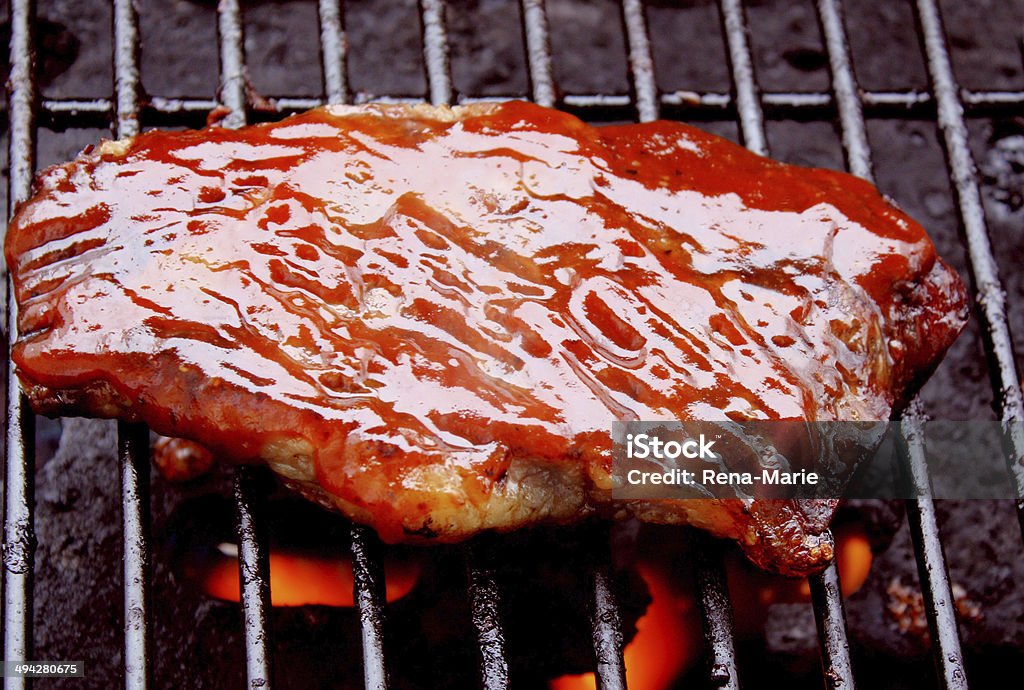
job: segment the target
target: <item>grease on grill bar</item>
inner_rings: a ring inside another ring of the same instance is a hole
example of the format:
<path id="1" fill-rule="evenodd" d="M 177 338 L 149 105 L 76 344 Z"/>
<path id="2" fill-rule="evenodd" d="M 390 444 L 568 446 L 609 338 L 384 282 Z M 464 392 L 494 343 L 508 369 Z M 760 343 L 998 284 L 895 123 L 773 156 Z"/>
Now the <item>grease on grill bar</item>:
<path id="1" fill-rule="evenodd" d="M 33 614 L 33 578 L 35 543 L 33 520 L 34 449 L 35 421 L 19 382 L 8 364 L 6 387 L 6 451 L 4 480 L 3 627 L 4 659 L 10 661 L 32 660 Z M 10 63 L 8 105 L 9 137 L 8 212 L 12 216 L 16 204 L 29 196 L 35 164 L 35 132 L 34 109 L 36 97 L 33 24 L 35 20 L 34 4 L 28 0 L 15 0 L 10 7 Z M 16 332 L 16 308 L 10 282 L 8 278 L 6 304 L 7 334 Z M 28 685 L 24 677 L 4 678 L 7 690 L 20 690 Z"/>
<path id="2" fill-rule="evenodd" d="M 966 135 L 963 114 L 1018 115 L 1024 104 L 1024 91 L 962 91 L 955 82 L 935 0 L 915 0 L 933 93 L 916 91 L 859 91 L 854 78 L 838 0 L 816 0 L 832 76 L 832 93 L 761 93 L 754 74 L 747 36 L 749 29 L 740 0 L 719 0 L 735 93 L 657 92 L 641 1 L 623 0 L 623 21 L 628 44 L 633 95 L 567 95 L 560 105 L 591 120 L 651 118 L 660 109 L 665 116 L 719 121 L 737 114 L 745 143 L 761 153 L 767 149 L 764 118 L 825 119 L 838 114 L 849 168 L 855 174 L 871 179 L 871 157 L 863 117 L 936 117 L 942 133 L 980 305 L 997 400 L 1004 419 L 1020 420 L 1024 414 L 1002 295 Z M 4 537 L 4 658 L 14 660 L 32 657 L 32 623 L 34 423 L 15 376 L 8 370 Z M 42 122 L 57 128 L 113 125 L 119 136 L 136 132 L 140 116 L 157 124 L 196 125 L 218 104 L 212 100 L 152 98 L 141 103 L 137 59 L 138 23 L 131 0 L 114 0 L 115 97 L 90 100 L 43 100 L 37 105 Z M 122 427 L 126 616 L 126 685 L 144 688 L 150 674 L 147 651 L 146 474 L 142 429 Z M 37 94 L 32 46 L 35 2 L 12 0 L 8 107 L 10 208 L 28 195 L 34 167 Z M 948 580 L 931 498 L 908 504 L 941 686 L 948 688 L 967 687 Z M 265 612 L 267 603 L 266 553 L 249 528 L 249 494 L 244 473 L 237 482 L 243 553 L 256 562 L 242 563 L 247 619 L 250 686 L 270 687 L 270 667 Z M 356 591 L 363 627 L 365 681 L 368 688 L 386 688 L 383 636 L 382 568 L 373 547 L 375 538 L 357 527 L 351 536 Z M 699 550 L 698 577 L 714 686 L 739 688 L 729 602 L 719 561 L 711 548 Z M 828 684 L 853 687 L 837 575 L 832 569 L 812 585 Z M 470 577 L 475 621 L 481 636 L 487 687 L 507 686 L 497 602 L 500 596 L 490 564 L 477 568 L 470 559 Z M 247 117 L 241 15 L 238 0 L 221 0 L 219 8 L 222 72 L 220 99 L 232 110 L 224 124 L 240 126 Z M 520 0 L 532 98 L 545 106 L 557 102 L 544 0 Z M 595 569 L 595 642 L 601 688 L 623 687 L 621 635 L 604 565 Z M 439 104 L 453 101 L 443 0 L 420 0 L 430 100 Z M 348 98 L 342 7 L 338 0 L 319 0 L 320 31 L 327 101 L 340 102 Z M 281 98 L 275 101 L 276 114 L 320 106 L 321 99 Z M 1024 439 L 1013 438 L 1011 463 L 1024 453 Z M 4 687 L 25 687 L 24 679 L 10 678 Z M 8 306 L 8 332 L 12 332 L 14 309 Z M 927 476 L 913 477 L 926 488 Z"/>
<path id="3" fill-rule="evenodd" d="M 143 426 L 119 422 L 118 427 L 123 523 L 124 657 L 125 687 L 131 690 L 141 690 L 149 685 L 151 673 L 150 652 L 151 643 L 149 541 L 149 488 L 150 464 L 147 429 Z M 132 0 L 115 0 L 113 9 L 115 106 L 113 129 L 117 138 L 133 136 L 139 132 L 138 20 Z"/>

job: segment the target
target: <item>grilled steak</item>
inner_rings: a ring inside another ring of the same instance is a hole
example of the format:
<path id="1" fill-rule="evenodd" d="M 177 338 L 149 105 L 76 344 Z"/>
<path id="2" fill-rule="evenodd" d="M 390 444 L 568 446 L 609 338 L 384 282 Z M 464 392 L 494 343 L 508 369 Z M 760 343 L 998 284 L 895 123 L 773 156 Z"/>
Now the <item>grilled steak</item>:
<path id="1" fill-rule="evenodd" d="M 47 169 L 9 227 L 5 248 L 19 309 L 14 359 L 34 409 L 43 414 L 78 414 L 143 421 L 162 434 L 192 439 L 233 461 L 262 460 L 307 495 L 375 527 L 385 540 L 458 540 L 485 529 L 507 530 L 543 521 L 569 522 L 594 514 L 694 525 L 737 540 L 758 564 L 786 573 L 811 572 L 833 555 L 827 525 L 835 502 L 697 500 L 616 502 L 611 499 L 610 424 L 615 420 L 696 419 L 886 420 L 938 361 L 964 324 L 965 290 L 918 225 L 884 201 L 873 187 L 846 174 L 781 165 L 683 124 L 667 122 L 593 128 L 566 114 L 516 102 L 451 108 L 391 106 L 334 107 L 236 131 L 153 132 L 101 145 L 70 163 Z"/>

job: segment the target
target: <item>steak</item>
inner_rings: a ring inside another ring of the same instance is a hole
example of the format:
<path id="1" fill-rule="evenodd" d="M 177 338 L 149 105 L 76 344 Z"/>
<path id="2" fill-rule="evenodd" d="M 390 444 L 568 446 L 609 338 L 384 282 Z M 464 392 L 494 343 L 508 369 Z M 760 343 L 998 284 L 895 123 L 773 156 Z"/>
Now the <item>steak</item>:
<path id="1" fill-rule="evenodd" d="M 681 123 L 660 122 L 594 128 L 570 115 L 521 102 L 454 107 L 400 106 L 329 107 L 241 130 L 154 132 L 101 144 L 69 163 L 46 169 L 8 227 L 5 249 L 19 311 L 13 358 L 33 408 L 41 414 L 107 417 L 143 421 L 161 434 L 195 440 L 226 461 L 263 461 L 304 494 L 375 528 L 385 541 L 457 541 L 486 529 L 510 530 L 542 522 L 570 523 L 592 515 L 690 524 L 739 541 L 755 563 L 788 574 L 812 572 L 833 557 L 828 528 L 835 501 L 757 500 L 613 500 L 610 431 L 613 420 L 886 420 L 903 405 L 963 328 L 965 289 L 918 224 L 886 202 L 870 184 L 845 174 L 779 164 Z"/>

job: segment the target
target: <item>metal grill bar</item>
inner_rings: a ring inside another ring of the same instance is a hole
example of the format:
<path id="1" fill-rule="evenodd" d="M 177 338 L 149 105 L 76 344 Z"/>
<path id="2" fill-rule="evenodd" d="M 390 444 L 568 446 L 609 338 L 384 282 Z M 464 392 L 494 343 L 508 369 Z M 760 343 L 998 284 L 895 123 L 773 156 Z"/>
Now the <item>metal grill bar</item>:
<path id="1" fill-rule="evenodd" d="M 659 102 L 653 60 L 642 0 L 623 0 L 621 5 L 623 18 L 629 49 L 629 69 L 639 120 L 644 123 L 658 118 Z"/>
<path id="2" fill-rule="evenodd" d="M 353 594 L 360 621 L 364 687 L 368 690 L 386 690 L 389 683 L 384 651 L 385 572 L 377 538 L 369 528 L 353 523 L 350 532 L 350 550 L 353 574 Z M 321 51 L 323 66 L 324 90 L 328 103 L 341 104 L 348 102 L 346 66 L 347 60 L 347 43 L 343 27 L 343 17 L 338 0 L 320 0 L 319 13 L 321 32 Z"/>
<path id="3" fill-rule="evenodd" d="M 149 661 L 150 622 L 149 617 L 149 483 L 150 471 L 148 430 L 145 426 L 118 422 L 118 435 L 123 533 L 124 659 L 125 687 L 131 690 L 142 690 L 148 686 L 151 673 Z M 133 136 L 139 132 L 138 107 L 139 100 L 138 33 L 138 20 L 132 0 L 114 0 L 113 9 L 115 105 L 114 134 L 117 138 Z"/>
<path id="4" fill-rule="evenodd" d="M 252 689 L 270 690 L 272 683 L 271 656 L 268 641 L 269 626 L 267 616 L 270 606 L 269 571 L 269 556 L 264 535 L 260 529 L 258 500 L 252 470 L 246 467 L 236 469 L 234 486 L 237 514 L 238 553 L 241 600 L 246 651 L 248 686 Z M 225 128 L 238 128 L 245 125 L 247 99 L 242 17 L 238 0 L 219 0 L 217 7 L 220 69 L 219 101 L 230 110 L 220 122 Z"/>
<path id="5" fill-rule="evenodd" d="M 110 98 L 92 99 L 44 99 L 40 106 L 41 124 L 56 130 L 80 127 L 104 127 L 110 122 L 115 105 Z M 835 116 L 839 110 L 835 98 L 830 93 L 770 92 L 761 94 L 765 118 L 776 120 L 820 121 Z M 700 120 L 718 120 L 735 119 L 736 107 L 731 94 L 715 92 L 676 91 L 662 94 L 659 99 L 663 113 L 677 119 Z M 931 93 L 918 91 L 877 91 L 862 93 L 861 100 L 865 117 L 879 118 L 890 117 L 928 119 L 934 118 L 936 106 Z M 139 106 L 141 118 L 155 123 L 174 125 L 201 124 L 218 102 L 212 99 L 168 98 L 155 96 Z M 558 105 L 591 120 L 615 120 L 628 119 L 636 104 L 630 95 L 567 94 Z M 1024 107 L 1024 92 L 1008 91 L 961 91 L 965 114 L 974 117 L 1017 116 Z M 269 99 L 269 109 L 250 110 L 253 115 L 281 115 L 299 112 L 324 105 L 328 100 L 308 97 L 280 97 Z M 380 102 L 412 104 L 422 102 L 421 96 L 389 96 L 359 93 L 351 101 L 358 103 Z M 519 99 L 521 94 L 481 97 L 459 96 L 458 103 Z M 544 105 L 546 97 L 554 98 L 554 91 L 534 85 L 532 99 Z M 530 68 L 543 73 L 543 67 Z"/>
<path id="6" fill-rule="evenodd" d="M 923 416 L 918 407 L 916 400 L 902 422 L 902 436 L 907 444 L 902 448 L 909 482 L 919 499 L 907 501 L 907 517 L 914 543 L 922 594 L 931 637 L 932 651 L 941 687 L 956 690 L 964 690 L 968 687 L 955 612 L 955 604 L 948 575 L 945 557 L 940 538 L 925 460 L 923 434 L 919 423 Z"/>
<path id="7" fill-rule="evenodd" d="M 327 102 L 339 104 L 348 102 L 347 59 L 347 39 L 344 28 L 343 14 L 338 0 L 319 0 L 320 35 L 324 90 Z"/>
<path id="8" fill-rule="evenodd" d="M 729 47 L 731 75 L 736 96 L 741 136 L 748 148 L 761 155 L 768 155 L 769 150 L 748 37 L 748 27 L 741 0 L 720 0 L 723 25 Z M 837 565 L 833 561 L 824 572 L 809 578 L 821 645 L 824 676 L 829 687 L 855 688 Z"/>
<path id="9" fill-rule="evenodd" d="M 33 521 L 34 439 L 35 420 L 8 357 L 6 389 L 6 429 L 4 489 L 3 599 L 4 609 L 4 660 L 25 661 L 30 659 L 32 648 L 33 573 L 35 542 Z M 35 164 L 35 110 L 37 99 L 33 50 L 35 5 L 31 0 L 12 0 L 10 4 L 10 70 L 8 83 L 9 139 L 8 217 L 12 215 L 16 204 L 29 196 Z M 12 283 L 7 279 L 6 335 L 8 348 L 17 332 L 17 310 Z M 28 686 L 26 678 L 4 677 L 4 687 L 9 690 L 19 690 Z"/>
<path id="10" fill-rule="evenodd" d="M 923 417 L 916 399 L 903 416 L 904 437 L 908 442 L 904 454 L 908 461 L 909 477 L 919 498 L 907 501 L 908 521 L 915 547 L 927 617 L 932 634 L 932 652 L 944 688 L 966 689 L 967 683 L 947 567 L 939 536 L 924 457 L 924 441 L 919 427 Z M 818 11 L 830 63 L 833 84 L 839 109 L 844 149 L 850 171 L 874 184 L 871 155 L 862 112 L 839 0 L 818 0 Z"/>
<path id="11" fill-rule="evenodd" d="M 132 0 L 113 0 L 114 73 L 115 91 L 114 135 L 118 138 L 134 136 L 139 130 L 139 103 L 140 97 L 138 52 L 139 48 L 138 18 Z"/>
<path id="12" fill-rule="evenodd" d="M 592 600 L 592 640 L 596 661 L 596 678 L 598 690 L 626 690 L 625 667 L 623 657 L 624 640 L 622 631 L 621 612 L 612 586 L 608 554 L 603 554 L 604 562 L 593 566 L 591 574 Z"/>
<path id="13" fill-rule="evenodd" d="M 765 133 L 764 116 L 760 98 L 760 92 L 754 73 L 753 60 L 749 42 L 749 31 L 744 9 L 741 0 L 719 0 L 721 18 L 728 48 L 728 56 L 741 138 L 748 149 L 760 155 L 768 155 L 768 147 Z"/>
<path id="14" fill-rule="evenodd" d="M 818 0 L 818 11 L 832 75 L 832 86 L 837 105 L 844 152 L 849 170 L 861 177 L 873 182 L 873 171 L 862 108 L 838 1 L 834 0 Z M 846 636 L 846 620 L 837 568 L 832 566 L 819 576 L 809 579 L 818 632 L 826 686 L 833 689 L 843 687 L 848 680 L 852 683 L 853 675 L 849 646 Z"/>
<path id="15" fill-rule="evenodd" d="M 853 688 L 853 673 L 846 627 L 846 621 L 839 578 L 838 569 L 834 563 L 819 575 L 808 578 L 810 586 L 813 606 L 818 634 L 824 676 L 826 687 L 830 690 Z"/>
<path id="16" fill-rule="evenodd" d="M 150 629 L 149 616 L 149 549 L 148 545 L 149 525 L 149 482 L 150 478 L 149 449 L 149 432 L 147 426 L 118 422 L 118 449 L 122 487 L 123 533 L 124 621 L 124 660 L 125 686 L 127 690 L 142 690 L 148 686 L 150 677 L 149 650 Z"/>
<path id="17" fill-rule="evenodd" d="M 733 612 L 727 588 L 727 577 L 723 566 L 721 544 L 706 534 L 695 533 L 694 541 L 695 574 L 699 592 L 699 600 L 703 622 L 705 639 L 709 654 L 709 675 L 712 687 L 728 690 L 740 690 L 738 663 L 735 648 L 733 626 Z"/>
<path id="18" fill-rule="evenodd" d="M 544 0 L 521 0 L 523 27 L 532 98 L 534 102 L 545 107 L 554 107 L 556 100 L 556 90 L 554 82 L 548 24 Z"/>
<path id="19" fill-rule="evenodd" d="M 366 690 L 385 690 L 388 686 L 388 676 L 383 648 L 384 635 L 383 630 L 385 591 L 385 575 L 377 538 L 368 528 L 353 524 L 351 531 L 351 548 L 353 576 L 353 593 L 360 620 L 364 683 Z"/>
<path id="20" fill-rule="evenodd" d="M 1006 294 L 998 274 L 998 268 L 990 243 L 975 164 L 969 146 L 964 114 L 946 43 L 940 12 L 935 0 L 916 0 L 915 4 L 928 71 L 937 106 L 938 126 L 943 136 L 948 168 L 956 199 L 982 324 L 982 332 L 1001 419 L 1005 422 L 1024 422 L 1024 405 L 1011 334 L 1006 314 Z M 1008 467 L 1016 483 L 1018 496 L 1024 496 L 1024 431 L 1019 424 L 1007 424 Z M 1024 499 L 1017 503 L 1019 520 L 1024 533 Z"/>
<path id="21" fill-rule="evenodd" d="M 817 0 L 818 14 L 829 62 L 833 89 L 838 112 L 844 153 L 850 173 L 874 183 L 874 174 L 859 88 L 854 73 L 839 0 Z"/>
<path id="22" fill-rule="evenodd" d="M 501 690 L 509 687 L 509 668 L 505 653 L 504 633 L 500 623 L 501 617 L 500 612 L 501 592 L 497 582 L 493 559 L 493 554 L 487 546 L 477 543 L 467 553 L 467 568 L 469 588 L 469 596 L 472 620 L 477 633 L 478 646 L 481 656 L 482 687 L 486 690 Z"/>
<path id="23" fill-rule="evenodd" d="M 267 613 L 270 607 L 269 570 L 269 560 L 264 536 L 260 530 L 259 511 L 252 472 L 247 466 L 236 470 L 234 481 L 234 493 L 236 509 L 240 587 L 246 655 L 247 686 L 252 690 L 272 688 L 271 659 L 268 642 L 268 630 Z"/>
<path id="24" fill-rule="evenodd" d="M 595 551 L 600 554 L 600 560 L 592 565 L 589 577 L 591 586 L 591 633 L 596 665 L 595 676 L 598 690 L 625 690 L 627 686 L 621 613 L 612 584 L 608 534 L 602 531 L 599 538 L 601 543 Z M 658 100 L 646 23 L 641 2 L 637 0 L 623 0 L 622 15 L 629 45 L 630 59 L 630 77 L 636 97 L 635 105 L 640 121 L 655 120 L 658 115 Z"/>
<path id="25" fill-rule="evenodd" d="M 453 92 L 451 78 L 444 4 L 443 0 L 420 0 L 424 58 L 430 102 L 435 105 L 449 105 L 452 101 Z"/>
<path id="26" fill-rule="evenodd" d="M 238 0 L 217 0 L 220 74 L 218 97 L 219 103 L 231 110 L 220 122 L 221 126 L 230 129 L 236 129 L 245 125 L 247 116 L 247 92 L 242 15 Z"/>

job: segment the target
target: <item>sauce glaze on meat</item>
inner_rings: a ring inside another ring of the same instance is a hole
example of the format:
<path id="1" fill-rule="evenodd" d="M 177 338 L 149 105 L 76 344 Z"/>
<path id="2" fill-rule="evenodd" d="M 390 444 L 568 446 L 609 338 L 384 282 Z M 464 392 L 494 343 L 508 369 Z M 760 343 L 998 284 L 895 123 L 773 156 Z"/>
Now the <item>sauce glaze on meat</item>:
<path id="1" fill-rule="evenodd" d="M 70 163 L 45 170 L 9 228 L 5 250 L 16 288 L 20 335 L 12 353 L 33 405 L 39 412 L 141 419 L 163 434 L 197 440 L 228 460 L 262 459 L 309 494 L 376 528 L 386 540 L 460 539 L 486 528 L 510 529 L 544 520 L 569 521 L 597 512 L 697 525 L 739 540 L 758 563 L 787 573 L 811 570 L 832 556 L 827 521 L 833 506 L 790 502 L 698 501 L 615 503 L 610 500 L 610 427 L 613 420 L 700 419 L 885 420 L 938 361 L 963 325 L 965 297 L 959 278 L 941 261 L 921 227 L 883 200 L 871 185 L 842 173 L 781 165 L 683 124 L 667 122 L 593 128 L 567 114 L 515 102 L 453 108 L 383 106 L 326 108 L 243 130 L 155 132 L 101 145 Z"/>

